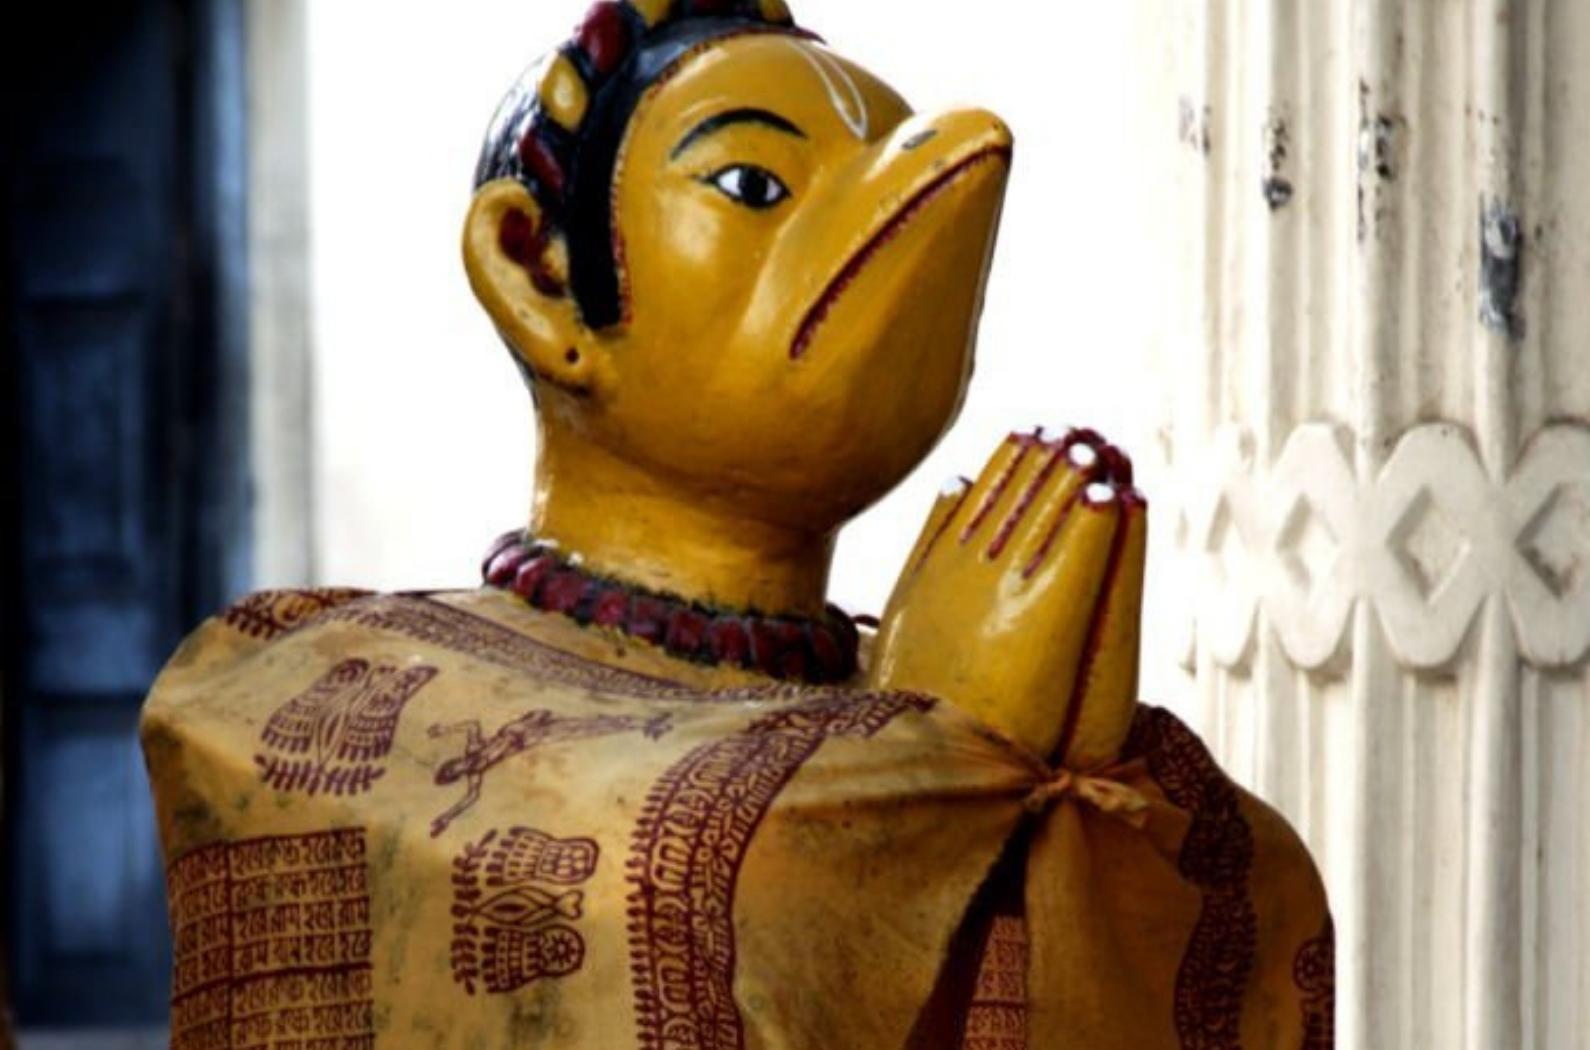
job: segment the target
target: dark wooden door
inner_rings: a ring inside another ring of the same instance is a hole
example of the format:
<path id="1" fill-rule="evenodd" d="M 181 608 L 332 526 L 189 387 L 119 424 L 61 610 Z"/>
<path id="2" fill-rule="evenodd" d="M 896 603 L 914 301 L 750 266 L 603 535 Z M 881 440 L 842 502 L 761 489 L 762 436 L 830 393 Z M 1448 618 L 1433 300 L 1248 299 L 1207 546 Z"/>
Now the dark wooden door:
<path id="1" fill-rule="evenodd" d="M 243 52 L 238 2 L 102 0 L 93 4 L 19 5 L 8 14 L 5 34 L 4 299 L 7 452 L 4 613 L 8 928 L 14 1003 L 22 1025 L 134 1024 L 164 1020 L 170 958 L 158 847 L 136 735 L 139 704 L 153 678 L 186 629 L 242 586 L 247 548 L 243 314 Z"/>

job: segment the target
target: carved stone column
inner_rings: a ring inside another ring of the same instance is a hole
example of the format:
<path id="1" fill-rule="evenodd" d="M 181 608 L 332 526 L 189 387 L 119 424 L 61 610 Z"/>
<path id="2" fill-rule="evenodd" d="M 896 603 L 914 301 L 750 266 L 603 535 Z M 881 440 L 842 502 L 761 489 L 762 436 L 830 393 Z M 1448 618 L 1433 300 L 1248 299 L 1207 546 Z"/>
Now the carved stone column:
<path id="1" fill-rule="evenodd" d="M 311 373 L 313 301 L 311 297 L 308 129 L 309 92 L 307 11 L 304 0 L 273 0 L 245 5 L 249 81 L 248 104 L 250 318 L 250 441 L 254 498 L 252 527 L 254 558 L 251 575 L 256 587 L 307 586 L 317 578 L 313 463 L 314 435 Z"/>
<path id="2" fill-rule="evenodd" d="M 1190 596 L 1180 633 L 1146 658 L 1182 662 L 1195 711 L 1231 770 L 1294 819 L 1325 868 L 1338 918 L 1338 1046 L 1488 1049 L 1590 1047 L 1590 445 L 1590 3 L 1579 1 L 1232 0 L 1176 6 L 1180 149 L 1172 175 L 1183 221 L 1165 375 L 1158 525 L 1166 537 L 1153 585 Z"/>

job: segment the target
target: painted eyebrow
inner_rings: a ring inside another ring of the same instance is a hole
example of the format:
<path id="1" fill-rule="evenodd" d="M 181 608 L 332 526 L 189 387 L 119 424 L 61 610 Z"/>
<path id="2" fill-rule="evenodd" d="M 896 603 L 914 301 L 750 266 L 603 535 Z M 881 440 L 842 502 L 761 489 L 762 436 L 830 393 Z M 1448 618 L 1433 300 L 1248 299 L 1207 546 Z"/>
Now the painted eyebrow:
<path id="1" fill-rule="evenodd" d="M 670 159 L 676 159 L 698 141 L 731 126 L 739 124 L 757 124 L 804 139 L 808 137 L 801 129 L 785 117 L 768 110 L 756 108 L 741 108 L 728 111 L 706 118 L 685 134 L 671 152 Z"/>

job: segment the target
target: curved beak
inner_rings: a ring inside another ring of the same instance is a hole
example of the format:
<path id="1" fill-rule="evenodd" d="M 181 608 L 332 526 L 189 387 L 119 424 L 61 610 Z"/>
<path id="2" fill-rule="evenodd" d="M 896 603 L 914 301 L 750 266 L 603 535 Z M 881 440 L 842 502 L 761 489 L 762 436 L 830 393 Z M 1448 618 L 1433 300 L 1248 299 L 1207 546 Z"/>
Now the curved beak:
<path id="1" fill-rule="evenodd" d="M 787 329 L 784 344 L 792 361 L 804 359 L 823 339 L 826 329 L 850 298 L 863 299 L 880 318 L 911 294 L 912 279 L 927 268 L 949 264 L 962 275 L 967 294 L 980 300 L 1014 143 L 1008 127 L 993 114 L 982 110 L 961 110 L 939 115 L 914 117 L 865 150 L 820 188 L 823 199 L 811 201 L 780 239 L 751 308 L 771 308 Z"/>

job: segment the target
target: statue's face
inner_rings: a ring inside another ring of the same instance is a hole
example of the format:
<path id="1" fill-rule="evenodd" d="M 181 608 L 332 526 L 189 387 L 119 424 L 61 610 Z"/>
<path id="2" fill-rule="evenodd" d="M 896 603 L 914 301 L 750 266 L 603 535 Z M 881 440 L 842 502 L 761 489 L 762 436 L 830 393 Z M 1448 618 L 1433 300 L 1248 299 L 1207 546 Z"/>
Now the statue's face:
<path id="1" fill-rule="evenodd" d="M 586 396 L 542 404 L 611 452 L 760 520 L 813 529 L 833 528 L 887 492 L 927 454 L 958 412 L 971 370 L 977 322 L 1009 163 L 1011 135 L 993 115 L 974 110 L 920 118 L 885 83 L 813 42 L 783 33 L 736 37 L 712 43 L 650 88 L 635 110 L 614 170 L 613 213 L 625 322 L 581 339 L 600 360 Z"/>

